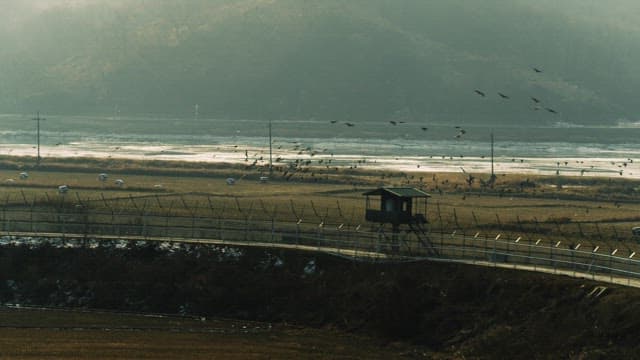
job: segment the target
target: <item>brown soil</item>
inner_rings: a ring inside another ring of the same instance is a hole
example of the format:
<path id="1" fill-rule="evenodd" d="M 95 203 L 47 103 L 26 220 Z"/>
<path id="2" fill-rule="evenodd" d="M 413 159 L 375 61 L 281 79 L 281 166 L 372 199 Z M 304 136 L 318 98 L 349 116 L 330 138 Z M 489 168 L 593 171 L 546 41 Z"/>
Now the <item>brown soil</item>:
<path id="1" fill-rule="evenodd" d="M 73 359 L 155 359 L 318 359 L 389 359 L 413 352 L 405 346 L 376 344 L 372 339 L 334 330 L 304 328 L 291 325 L 250 323 L 243 321 L 207 319 L 203 321 L 184 318 L 153 318 L 138 315 L 105 313 L 101 314 L 71 311 L 22 309 L 0 309 L 0 319 L 7 324 L 0 327 L 0 359 L 36 359 L 51 358 L 68 360 Z"/>
<path id="2" fill-rule="evenodd" d="M 381 346 L 401 346 L 404 350 L 391 353 L 434 358 L 507 358 L 574 359 L 633 358 L 640 350 L 637 340 L 640 329 L 640 289 L 610 286 L 599 296 L 589 295 L 598 284 L 587 280 L 500 269 L 441 263 L 421 262 L 396 264 L 356 263 L 332 256 L 276 250 L 236 249 L 205 246 L 187 247 L 173 253 L 162 251 L 153 244 L 120 250 L 109 247 L 94 249 L 74 249 L 10 247 L 0 248 L 0 302 L 8 303 L 145 312 L 182 313 L 196 316 L 219 317 L 279 324 L 290 324 L 329 331 L 343 331 L 366 338 Z M 326 342 L 315 346 L 338 345 L 328 336 Z M 310 260 L 315 262 L 315 271 L 308 272 Z M 1 325 L 7 325 L 7 317 L 0 314 Z"/>

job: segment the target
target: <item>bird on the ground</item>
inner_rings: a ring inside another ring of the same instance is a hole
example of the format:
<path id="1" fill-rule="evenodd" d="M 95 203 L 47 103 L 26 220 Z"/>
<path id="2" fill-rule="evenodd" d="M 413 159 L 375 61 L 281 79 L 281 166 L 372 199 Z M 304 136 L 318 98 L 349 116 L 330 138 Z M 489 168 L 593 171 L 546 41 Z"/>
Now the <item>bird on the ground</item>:
<path id="1" fill-rule="evenodd" d="M 426 131 L 429 129 L 426 127 L 421 127 L 422 131 Z"/>
<path id="2" fill-rule="evenodd" d="M 397 122 L 392 120 L 388 122 L 395 126 L 396 124 L 397 126 Z"/>
<path id="3" fill-rule="evenodd" d="M 355 124 L 347 122 L 344 124 L 349 127 L 351 127 L 355 126 Z"/>
<path id="4" fill-rule="evenodd" d="M 535 67 L 532 67 L 533 70 L 537 73 L 542 73 L 543 71 Z"/>
<path id="5" fill-rule="evenodd" d="M 330 123 L 333 124 L 337 123 L 337 120 L 331 120 Z"/>

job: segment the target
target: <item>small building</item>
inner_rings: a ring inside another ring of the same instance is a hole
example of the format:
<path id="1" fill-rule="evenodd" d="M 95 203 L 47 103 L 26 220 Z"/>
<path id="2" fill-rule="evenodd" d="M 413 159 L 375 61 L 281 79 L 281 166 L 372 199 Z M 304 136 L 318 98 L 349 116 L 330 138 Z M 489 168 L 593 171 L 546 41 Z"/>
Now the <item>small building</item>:
<path id="1" fill-rule="evenodd" d="M 383 224 L 392 224 L 392 233 L 390 238 L 392 251 L 399 254 L 401 238 L 399 240 L 400 225 L 407 225 L 408 229 L 422 245 L 427 254 L 431 256 L 438 256 L 438 252 L 430 241 L 428 230 L 422 226 L 427 223 L 426 212 L 427 214 L 427 199 L 431 196 L 427 193 L 418 189 L 407 187 L 383 187 L 363 193 L 366 198 L 366 208 L 365 219 L 368 221 Z M 380 196 L 379 202 L 371 202 L 370 196 Z"/>
<path id="2" fill-rule="evenodd" d="M 418 189 L 406 187 L 384 187 L 363 193 L 366 198 L 366 208 L 365 219 L 372 222 L 393 224 L 396 227 L 402 224 L 421 224 L 426 223 L 427 200 L 431 195 Z M 370 200 L 370 196 L 380 196 L 379 207 L 377 210 Z"/>

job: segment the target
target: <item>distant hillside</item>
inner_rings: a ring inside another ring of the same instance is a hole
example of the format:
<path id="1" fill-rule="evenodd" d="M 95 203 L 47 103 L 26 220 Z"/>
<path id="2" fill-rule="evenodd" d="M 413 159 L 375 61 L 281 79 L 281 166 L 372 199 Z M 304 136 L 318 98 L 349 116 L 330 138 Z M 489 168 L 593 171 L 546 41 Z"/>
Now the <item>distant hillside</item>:
<path id="1" fill-rule="evenodd" d="M 117 1 L 95 0 L 33 9 L 25 5 L 7 12 L 12 19 L 0 25 L 0 40 L 5 46 L 0 56 L 0 112 L 94 113 L 148 113 L 190 117 L 198 103 L 201 116 L 240 118 L 342 119 L 356 121 L 382 120 L 391 118 L 492 123 L 611 123 L 620 119 L 639 120 L 640 105 L 634 93 L 640 86 L 640 32 L 637 27 L 640 5 L 630 2 L 621 7 L 598 2 L 570 0 L 556 4 L 548 0 L 531 3 L 523 0 L 505 1 L 341 0 L 306 1 L 298 0 L 267 0 Z M 486 94 L 485 98 L 473 91 L 477 89 Z M 537 108 L 531 97 L 541 100 Z"/>

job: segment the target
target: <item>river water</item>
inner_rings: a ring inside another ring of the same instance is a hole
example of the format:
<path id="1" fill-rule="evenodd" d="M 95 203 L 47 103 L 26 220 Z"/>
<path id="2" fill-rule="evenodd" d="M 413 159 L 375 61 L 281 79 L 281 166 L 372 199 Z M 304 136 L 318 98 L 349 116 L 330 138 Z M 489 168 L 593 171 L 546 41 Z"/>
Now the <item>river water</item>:
<path id="1" fill-rule="evenodd" d="M 297 160 L 323 166 L 375 168 L 403 171 L 434 171 L 491 173 L 491 133 L 494 138 L 494 172 L 499 173 L 560 174 L 566 175 L 640 178 L 640 148 L 637 141 L 640 135 L 639 124 L 627 123 L 612 127 L 586 127 L 560 123 L 550 126 L 510 126 L 458 124 L 447 124 L 425 121 L 353 123 L 349 127 L 345 121 L 305 120 L 271 120 L 272 158 L 275 164 L 288 164 Z M 269 159 L 269 122 L 264 120 L 190 119 L 166 118 L 150 116 L 127 117 L 75 116 L 42 116 L 40 137 L 42 157 L 103 157 L 170 160 L 267 164 Z M 36 122 L 33 115 L 0 114 L 0 155 L 36 155 Z"/>

